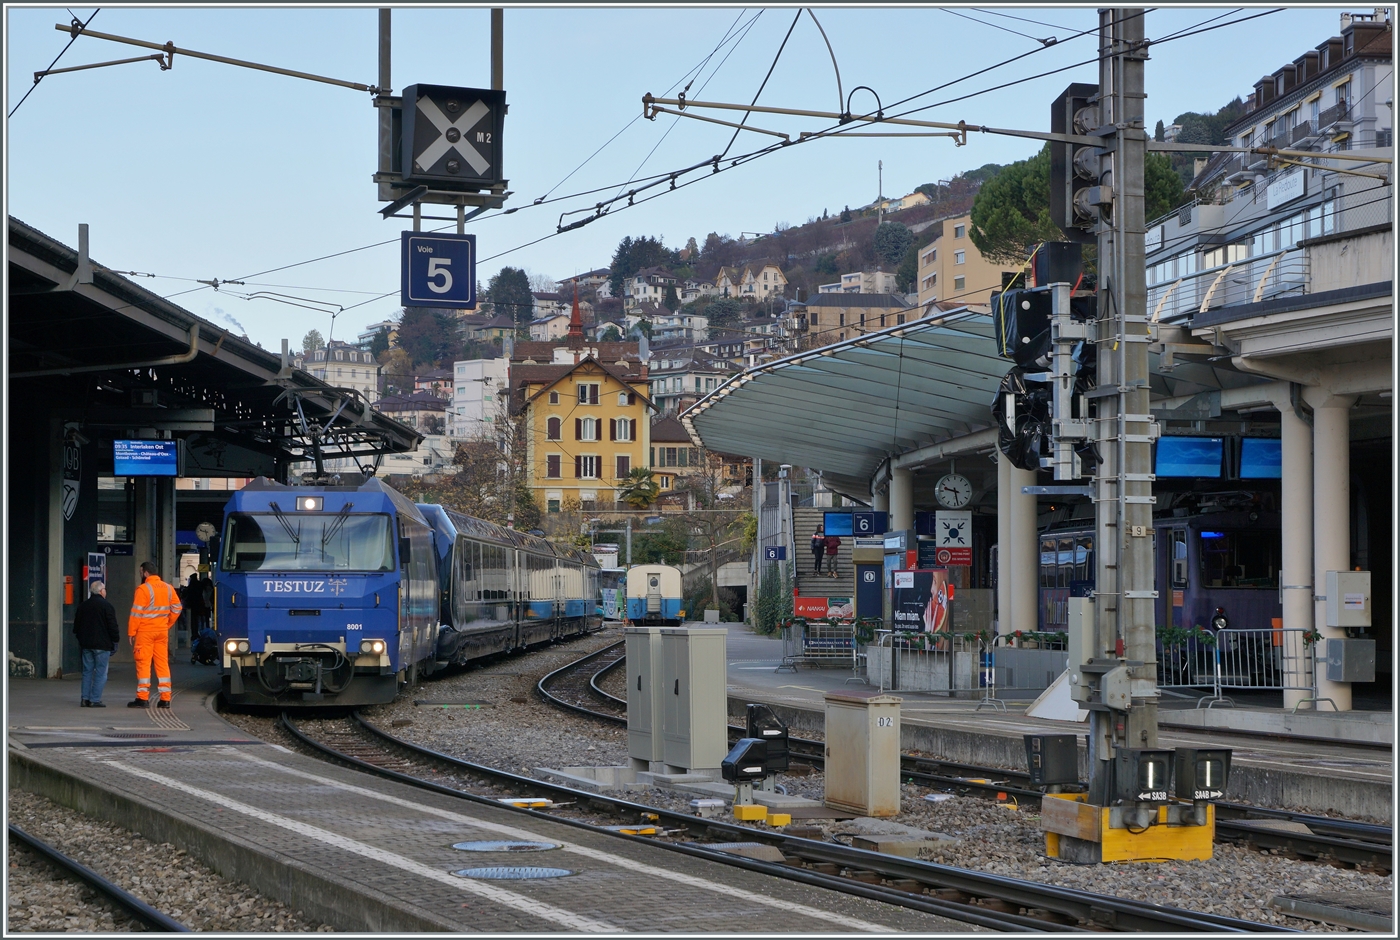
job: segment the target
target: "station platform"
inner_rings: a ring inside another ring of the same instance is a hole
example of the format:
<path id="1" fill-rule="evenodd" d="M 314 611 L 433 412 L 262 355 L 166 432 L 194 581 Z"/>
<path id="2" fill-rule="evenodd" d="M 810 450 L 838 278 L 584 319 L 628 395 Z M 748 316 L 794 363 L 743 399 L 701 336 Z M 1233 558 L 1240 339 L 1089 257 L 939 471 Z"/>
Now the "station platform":
<path id="1" fill-rule="evenodd" d="M 62 804 L 182 848 L 215 870 L 342 930 L 386 932 L 620 932 L 739 933 L 967 932 L 966 924 L 827 891 L 511 810 L 464 801 L 365 775 L 252 739 L 216 715 L 211 702 L 219 681 L 216 667 L 172 664 L 174 692 L 172 709 L 127 709 L 134 683 L 131 666 L 112 668 L 104 709 L 79 708 L 79 680 L 10 679 L 7 701 L 10 785 L 44 794 Z M 455 874 L 461 870 L 525 866 L 566 871 L 566 875 L 525 880 L 484 880 Z M 533 852 L 461 850 L 456 843 L 502 840 L 545 843 L 557 847 Z"/>
<path id="2" fill-rule="evenodd" d="M 1289 712 L 1281 708 L 1248 707 L 1196 709 L 1193 700 L 1168 696 L 1159 707 L 1160 746 L 1232 747 L 1229 800 L 1290 808 L 1314 813 L 1365 817 L 1389 823 L 1393 819 L 1393 718 L 1390 712 Z M 1033 697 L 1004 700 L 1005 709 L 936 693 L 899 691 L 890 693 L 901 697 L 902 747 L 974 765 L 1025 769 L 1024 733 L 1087 733 L 1087 722 L 1046 721 L 1023 714 Z M 855 678 L 851 667 L 825 666 L 776 671 L 782 660 L 782 640 L 754 634 L 743 624 L 728 624 L 728 688 L 730 715 L 742 717 L 747 702 L 769 703 L 794 732 L 823 729 L 825 692 L 878 687 Z M 1081 747 L 1081 773 L 1087 773 L 1087 756 Z"/>

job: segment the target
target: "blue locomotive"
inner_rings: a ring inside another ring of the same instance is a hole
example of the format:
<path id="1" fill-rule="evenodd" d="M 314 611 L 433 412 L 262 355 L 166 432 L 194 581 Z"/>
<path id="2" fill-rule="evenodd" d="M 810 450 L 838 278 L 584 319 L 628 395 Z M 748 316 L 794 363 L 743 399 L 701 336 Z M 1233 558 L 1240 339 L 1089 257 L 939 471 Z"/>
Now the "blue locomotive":
<path id="1" fill-rule="evenodd" d="M 216 624 L 221 638 L 225 700 L 231 705 L 361 705 L 392 701 L 399 691 L 440 667 L 595 629 L 596 564 L 574 550 L 430 505 L 416 505 L 374 477 L 351 485 L 288 486 L 259 478 L 235 494 L 227 505 L 216 570 Z"/>

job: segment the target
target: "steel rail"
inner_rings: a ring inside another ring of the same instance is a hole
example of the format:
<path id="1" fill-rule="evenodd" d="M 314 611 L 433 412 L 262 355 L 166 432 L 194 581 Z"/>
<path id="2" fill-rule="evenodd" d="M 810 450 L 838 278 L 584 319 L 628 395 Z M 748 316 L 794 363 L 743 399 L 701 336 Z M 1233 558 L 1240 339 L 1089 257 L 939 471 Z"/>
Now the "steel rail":
<path id="1" fill-rule="evenodd" d="M 802 883 L 997 930 L 1016 932 L 1078 929 L 1017 914 L 968 907 L 957 903 L 918 895 L 899 889 L 873 885 L 827 873 L 810 871 L 790 865 L 749 859 L 702 846 L 674 843 L 620 833 L 610 829 L 532 809 L 513 806 L 387 768 L 338 751 L 311 738 L 295 726 L 284 711 L 281 721 L 286 729 L 305 746 L 365 772 L 433 792 L 617 838 L 634 839 L 656 847 Z M 512 785 L 540 789 L 600 805 L 605 810 L 629 809 L 641 813 L 672 815 L 665 811 L 629 802 L 596 796 L 460 760 L 406 743 L 363 721 L 356 712 L 353 720 L 373 734 L 428 759 L 438 760 L 485 777 L 494 777 Z M 695 817 L 681 817 L 689 829 L 699 820 Z"/>
<path id="2" fill-rule="evenodd" d="M 986 903 L 1040 910 L 1102 929 L 1187 932 L 1251 932 L 1280 930 L 1271 925 L 1135 901 L 917 860 L 906 859 L 690 815 L 531 778 L 462 760 L 401 739 L 369 723 L 356 711 L 352 717 L 366 732 L 421 759 L 434 761 L 518 788 L 617 813 L 649 814 L 665 825 L 739 841 L 757 841 L 780 848 L 785 857 L 855 872 L 870 872 L 897 882 L 980 900 Z M 284 713 L 283 724 L 307 746 L 369 772 L 432 789 L 440 786 L 339 753 L 299 732 Z M 1017 927 L 1003 926 L 996 929 L 1025 929 L 1029 923 L 1040 929 L 1066 930 L 1065 923 L 1050 924 L 1014 913 L 997 913 L 996 918 L 1016 918 Z M 959 919 L 968 919 L 967 911 L 986 917 L 987 907 L 950 901 Z M 440 792 L 495 806 L 503 803 L 443 787 Z M 894 902 L 909 894 L 901 888 L 890 888 L 879 899 Z M 680 848 L 672 843 L 640 836 L 623 836 L 666 848 Z M 578 823 L 546 813 L 516 809 L 548 820 Z M 772 873 L 787 875 L 792 866 L 773 864 Z M 721 852 L 718 860 L 730 862 Z M 837 884 L 851 883 L 843 878 Z"/>
<path id="3" fill-rule="evenodd" d="M 626 719 L 618 716 L 595 711 L 578 704 L 566 701 L 548 691 L 545 687 L 561 676 L 574 670 L 612 651 L 625 642 L 624 640 L 602 648 L 550 672 L 541 678 L 536 685 L 536 691 L 546 703 L 579 714 L 614 723 L 626 724 Z M 589 685 L 601 695 L 616 702 L 616 698 L 595 688 L 594 682 L 598 676 L 617 664 L 612 664 L 591 678 Z M 625 709 L 626 701 L 620 701 L 621 707 Z M 619 658 L 618 662 L 625 661 Z"/>
<path id="4" fill-rule="evenodd" d="M 83 882 L 125 911 L 136 920 L 153 930 L 168 933 L 193 932 L 191 928 L 161 912 L 104 877 L 15 825 L 8 823 L 8 832 L 12 839 L 17 839 L 48 861 L 75 878 Z"/>
<path id="5" fill-rule="evenodd" d="M 1387 871 L 1393 871 L 1392 827 L 1222 801 L 1216 801 L 1216 841 L 1253 845 L 1259 849 L 1278 850 L 1304 859 L 1332 859 L 1358 866 Z M 1028 772 L 985 767 L 932 758 L 901 755 L 901 775 L 907 780 L 929 786 L 1000 799 L 1012 798 L 1018 803 L 1040 803 L 1044 791 L 1030 788 Z M 824 742 L 790 736 L 790 754 L 819 768 L 824 767 Z M 615 724 L 626 724 L 624 718 L 563 701 L 546 692 L 542 679 L 539 689 L 545 700 L 565 709 Z M 1237 822 L 1253 818 L 1298 822 L 1312 830 L 1312 835 L 1253 827 Z M 620 658 L 595 674 L 589 686 L 602 697 L 625 708 L 627 702 L 599 689 L 597 679 L 626 661 Z M 547 679 L 597 657 L 595 653 L 550 674 Z M 745 728 L 730 725 L 731 736 L 745 734 Z"/>

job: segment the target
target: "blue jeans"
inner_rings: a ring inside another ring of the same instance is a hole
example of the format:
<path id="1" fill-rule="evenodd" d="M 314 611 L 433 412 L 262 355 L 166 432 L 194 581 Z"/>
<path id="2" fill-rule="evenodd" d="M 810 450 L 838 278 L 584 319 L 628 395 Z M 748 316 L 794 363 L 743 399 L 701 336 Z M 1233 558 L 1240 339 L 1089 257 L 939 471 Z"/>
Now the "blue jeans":
<path id="1" fill-rule="evenodd" d="M 81 649 L 82 669 L 82 699 L 91 702 L 101 702 L 108 675 L 108 666 L 111 650 Z"/>

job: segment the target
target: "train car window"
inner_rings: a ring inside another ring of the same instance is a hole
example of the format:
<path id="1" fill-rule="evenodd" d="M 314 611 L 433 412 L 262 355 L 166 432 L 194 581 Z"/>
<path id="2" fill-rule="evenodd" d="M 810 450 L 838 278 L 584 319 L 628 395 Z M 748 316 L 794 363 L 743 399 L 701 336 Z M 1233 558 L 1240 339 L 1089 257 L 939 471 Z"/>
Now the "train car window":
<path id="1" fill-rule="evenodd" d="M 1176 529 L 1171 531 L 1171 548 L 1172 582 L 1173 588 L 1185 588 L 1189 586 L 1189 571 L 1187 538 L 1185 530 Z"/>
<path id="2" fill-rule="evenodd" d="M 1069 582 L 1073 577 L 1073 566 L 1074 540 L 1070 538 L 1060 538 L 1058 542 L 1056 579 L 1056 587 L 1065 588 L 1069 587 Z"/>
<path id="3" fill-rule="evenodd" d="M 1074 580 L 1081 581 L 1089 581 L 1095 579 L 1095 573 L 1092 569 L 1093 561 L 1093 536 L 1081 536 L 1076 539 L 1074 562 Z"/>
<path id="4" fill-rule="evenodd" d="M 1056 539 L 1043 539 L 1041 543 L 1040 560 L 1040 587 L 1045 588 L 1055 587 L 1056 547 Z"/>
<path id="5" fill-rule="evenodd" d="M 231 513 L 228 519 L 223 540 L 224 552 L 222 568 L 227 571 L 390 571 L 394 569 L 392 528 L 389 516 L 384 514 L 297 513 L 294 517 L 284 513 Z"/>
<path id="6" fill-rule="evenodd" d="M 1260 588 L 1277 588 L 1281 546 L 1281 541 L 1275 533 L 1267 530 L 1201 530 L 1200 535 L 1200 565 L 1202 578 L 1206 585 L 1216 587 Z"/>

